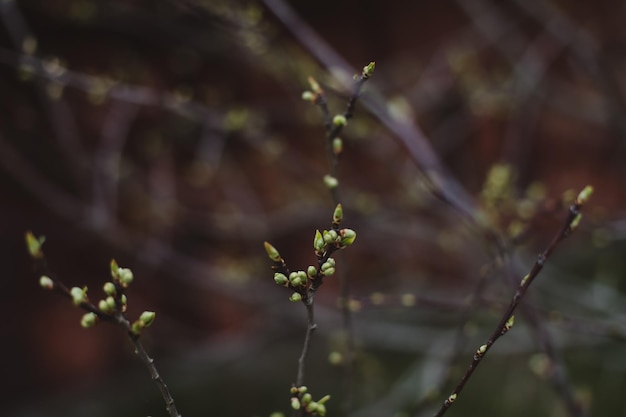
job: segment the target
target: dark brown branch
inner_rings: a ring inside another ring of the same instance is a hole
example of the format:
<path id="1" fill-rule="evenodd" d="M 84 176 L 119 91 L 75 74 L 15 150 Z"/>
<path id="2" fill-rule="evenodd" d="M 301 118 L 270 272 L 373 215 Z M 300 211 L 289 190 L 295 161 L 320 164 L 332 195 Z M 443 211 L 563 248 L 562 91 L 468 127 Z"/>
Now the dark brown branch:
<path id="1" fill-rule="evenodd" d="M 508 331 L 512 325 L 513 314 L 526 293 L 529 287 L 540 272 L 549 258 L 560 242 L 570 234 L 580 220 L 580 210 L 583 204 L 590 194 L 592 189 L 588 188 L 583 192 L 588 191 L 585 195 L 581 194 L 574 204 L 570 206 L 566 219 L 562 227 L 555 235 L 550 243 L 544 251 L 538 255 L 537 259 L 530 271 L 521 281 L 508 307 L 503 314 L 498 324 L 485 344 L 479 347 L 474 356 L 466 372 L 448 397 L 444 402 L 434 417 L 439 417 L 444 415 L 457 398 L 486 354 L 496 341 Z"/>

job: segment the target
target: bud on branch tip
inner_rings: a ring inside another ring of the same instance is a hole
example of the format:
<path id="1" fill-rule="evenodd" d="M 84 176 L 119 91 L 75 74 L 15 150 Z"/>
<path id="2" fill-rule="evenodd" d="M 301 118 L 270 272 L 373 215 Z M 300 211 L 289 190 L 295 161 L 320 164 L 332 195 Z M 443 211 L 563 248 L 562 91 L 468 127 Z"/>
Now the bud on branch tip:
<path id="1" fill-rule="evenodd" d="M 264 246 L 268 256 L 271 260 L 275 262 L 279 262 L 281 261 L 281 257 L 277 249 L 272 245 L 269 242 L 265 241 Z"/>

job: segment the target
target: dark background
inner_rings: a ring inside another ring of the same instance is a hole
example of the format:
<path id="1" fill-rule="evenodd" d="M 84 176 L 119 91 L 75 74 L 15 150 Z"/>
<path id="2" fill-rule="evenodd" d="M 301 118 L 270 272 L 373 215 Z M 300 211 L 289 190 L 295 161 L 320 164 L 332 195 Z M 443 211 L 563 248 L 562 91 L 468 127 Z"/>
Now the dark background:
<path id="1" fill-rule="evenodd" d="M 274 285 L 262 241 L 271 240 L 294 270 L 315 262 L 311 245 L 315 230 L 329 227 L 334 204 L 321 179 L 328 171 L 323 124 L 318 109 L 299 98 L 312 74 L 326 90 L 333 114 L 345 110 L 351 75 L 373 60 L 377 68 L 342 136 L 345 142 L 338 173 L 346 226 L 357 230 L 357 242 L 338 257 L 338 275 L 325 281 L 316 298 L 318 324 L 307 369 L 307 384 L 315 399 L 330 393 L 329 415 L 374 416 L 432 415 L 463 373 L 476 348 L 486 341 L 518 282 L 563 223 L 567 206 L 587 183 L 596 187 L 579 229 L 560 245 L 531 289 L 514 327 L 490 352 L 448 415 L 568 416 L 568 400 L 580 405 L 587 415 L 625 415 L 626 361 L 624 353 L 626 198 L 625 4 L 614 1 L 382 1 L 250 2 L 216 1 L 4 1 L 0 6 L 0 246 L 3 269 L 0 295 L 3 416 L 111 416 L 166 415 L 161 397 L 120 329 L 104 324 L 86 331 L 79 326 L 81 313 L 64 299 L 40 289 L 22 240 L 26 229 L 47 237 L 44 247 L 50 270 L 68 286 L 86 286 L 96 301 L 111 258 L 134 271 L 136 279 L 129 291 L 129 316 L 154 309 L 158 318 L 144 338 L 183 415 L 267 416 L 275 410 L 289 414 L 288 389 L 294 380 L 305 327 L 304 308 L 287 300 L 289 293 Z M 350 281 L 356 361 L 350 390 L 344 366 L 328 363 L 330 352 L 346 352 L 346 339 L 337 302 L 341 273 Z M 292 21 L 275 11 L 286 7 L 302 20 Z M 503 242 L 499 256 L 494 234 Z"/>

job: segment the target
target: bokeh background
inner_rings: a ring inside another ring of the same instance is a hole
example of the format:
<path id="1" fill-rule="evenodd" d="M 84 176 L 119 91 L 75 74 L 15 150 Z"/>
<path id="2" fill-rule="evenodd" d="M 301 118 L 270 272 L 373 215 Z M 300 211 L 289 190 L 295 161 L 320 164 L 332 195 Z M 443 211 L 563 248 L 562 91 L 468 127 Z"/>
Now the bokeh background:
<path id="1" fill-rule="evenodd" d="M 313 75 L 326 91 L 333 114 L 342 112 L 351 93 L 352 76 L 370 61 L 376 61 L 376 73 L 366 85 L 353 118 L 344 130 L 338 177 L 345 226 L 357 230 L 357 243 L 337 257 L 338 275 L 327 280 L 316 296 L 317 324 L 305 380 L 315 398 L 330 394 L 329 416 L 431 416 L 464 372 L 476 348 L 487 340 L 520 280 L 563 223 L 568 205 L 587 183 L 596 188 L 579 229 L 557 248 L 516 315 L 516 325 L 491 351 L 447 415 L 568 416 L 626 415 L 625 279 L 626 199 L 626 4 L 617 1 L 467 0 L 434 2 L 348 1 L 180 1 L 6 0 L 0 3 L 0 229 L 3 272 L 0 283 L 2 414 L 8 416 L 166 416 L 161 397 L 120 329 L 104 324 L 86 331 L 79 326 L 81 313 L 62 298 L 40 289 L 23 244 L 24 231 L 46 236 L 45 250 L 51 272 L 68 285 L 87 285 L 96 300 L 112 257 L 134 271 L 136 279 L 128 294 L 131 318 L 145 310 L 157 311 L 156 324 L 143 336 L 183 415 L 266 416 L 277 410 L 289 414 L 289 387 L 294 381 L 306 323 L 304 308 L 287 300 L 289 293 L 275 285 L 262 242 L 271 240 L 294 270 L 315 262 L 312 245 L 315 229 L 329 228 L 334 203 L 321 178 L 330 171 L 320 109 L 300 99 Z M 348 279 L 352 324 L 348 333 L 339 304 L 340 279 Z M 355 364 L 347 366 L 351 343 Z"/>

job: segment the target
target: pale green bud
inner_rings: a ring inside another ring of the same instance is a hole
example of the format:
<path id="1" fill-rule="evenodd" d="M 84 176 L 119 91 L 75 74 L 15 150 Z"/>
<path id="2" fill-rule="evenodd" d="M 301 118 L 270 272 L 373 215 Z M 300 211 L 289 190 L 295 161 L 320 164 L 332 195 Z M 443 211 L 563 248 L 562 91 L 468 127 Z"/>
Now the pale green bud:
<path id="1" fill-rule="evenodd" d="M 293 302 L 297 302 L 302 300 L 302 296 L 300 293 L 294 292 L 289 298 L 289 300 Z"/>
<path id="2" fill-rule="evenodd" d="M 330 267 L 322 271 L 325 276 L 330 276 L 334 274 L 335 273 L 335 269 L 334 267 Z"/>
<path id="3" fill-rule="evenodd" d="M 321 398 L 321 399 L 317 401 L 319 405 L 320 404 L 324 404 L 331 399 L 331 396 L 329 395 L 325 395 L 325 396 Z"/>
<path id="4" fill-rule="evenodd" d="M 70 290 L 70 294 L 72 298 L 73 304 L 77 306 L 85 302 L 87 302 L 87 287 L 82 288 L 82 289 L 78 287 L 72 287 Z"/>
<path id="5" fill-rule="evenodd" d="M 112 259 L 110 263 L 110 267 L 111 275 L 115 282 L 119 280 L 119 276 L 118 271 L 119 273 L 119 267 L 115 259 Z"/>
<path id="6" fill-rule="evenodd" d="M 107 282 L 103 285 L 103 289 L 104 293 L 110 296 L 115 296 L 116 292 L 116 288 L 114 284 L 111 282 Z"/>
<path id="7" fill-rule="evenodd" d="M 306 386 L 301 386 L 297 388 L 297 392 L 301 393 L 299 394 L 304 394 L 308 391 L 308 387 Z"/>
<path id="8" fill-rule="evenodd" d="M 341 138 L 334 138 L 332 144 L 332 150 L 334 155 L 340 155 L 343 150 L 343 142 Z"/>
<path id="9" fill-rule="evenodd" d="M 118 270 L 119 284 L 121 287 L 126 288 L 131 284 L 134 278 L 132 271 L 128 268 L 119 268 Z"/>
<path id="10" fill-rule="evenodd" d="M 39 284 L 42 288 L 46 289 L 51 290 L 54 288 L 54 284 L 53 280 L 49 277 L 44 275 L 45 276 L 41 276 L 39 280 Z"/>
<path id="11" fill-rule="evenodd" d="M 272 245 L 269 242 L 265 241 L 264 246 L 269 258 L 273 261 L 276 262 L 281 262 L 282 259 L 277 249 Z"/>
<path id="12" fill-rule="evenodd" d="M 283 286 L 287 284 L 289 280 L 288 279 L 284 274 L 277 272 L 274 275 L 274 280 L 276 284 Z"/>
<path id="13" fill-rule="evenodd" d="M 346 247 L 349 246 L 353 243 L 356 238 L 356 233 L 354 230 L 350 229 L 341 229 L 340 231 L 341 241 L 340 243 L 342 247 Z"/>
<path id="14" fill-rule="evenodd" d="M 320 231 L 318 230 L 317 229 L 315 234 L 314 241 L 314 248 L 316 252 L 320 253 L 324 252 L 326 245 L 322 235 Z"/>
<path id="15" fill-rule="evenodd" d="M 314 278 L 317 274 L 317 270 L 314 265 L 313 267 L 312 265 L 307 267 L 307 276 L 310 278 Z"/>
<path id="16" fill-rule="evenodd" d="M 98 303 L 98 308 L 103 312 L 109 314 L 114 310 L 112 308 L 111 310 L 108 304 L 105 300 L 100 300 Z"/>
<path id="17" fill-rule="evenodd" d="M 589 199 L 593 193 L 594 189 L 592 186 L 588 185 L 579 193 L 576 202 L 581 205 L 586 203 Z"/>
<path id="18" fill-rule="evenodd" d="M 317 401 L 316 412 L 317 414 L 322 417 L 326 416 L 327 411 L 325 405 L 318 402 Z"/>
<path id="19" fill-rule="evenodd" d="M 334 177 L 330 175 L 325 175 L 323 179 L 324 183 L 327 188 L 332 189 L 337 188 L 339 184 L 339 181 Z"/>
<path id="20" fill-rule="evenodd" d="M 570 228 L 571 230 L 575 230 L 577 228 L 581 221 L 583 216 L 582 215 L 581 213 L 578 213 L 571 222 L 570 224 Z"/>
<path id="21" fill-rule="evenodd" d="M 318 94 L 322 93 L 322 90 L 319 84 L 313 77 L 309 76 L 308 79 L 309 84 L 313 93 Z"/>
<path id="22" fill-rule="evenodd" d="M 343 217 L 343 212 L 342 205 L 338 203 L 333 214 L 333 223 L 337 225 L 340 223 Z"/>
<path id="23" fill-rule="evenodd" d="M 143 325 L 144 327 L 148 327 L 154 322 L 156 315 L 156 313 L 152 311 L 145 311 L 140 315 L 139 320 Z"/>
<path id="24" fill-rule="evenodd" d="M 81 319 L 81 326 L 84 328 L 90 328 L 94 326 L 97 322 L 98 317 L 95 313 L 91 312 L 84 314 Z"/>
<path id="25" fill-rule="evenodd" d="M 117 307 L 116 302 L 113 296 L 108 296 L 105 300 L 109 310 L 112 311 Z"/>
<path id="26" fill-rule="evenodd" d="M 31 231 L 27 231 L 25 235 L 26 242 L 28 251 L 32 258 L 39 259 L 43 258 L 43 253 L 41 249 L 42 246 L 45 241 L 45 236 L 36 237 Z"/>
<path id="27" fill-rule="evenodd" d="M 375 67 L 375 62 L 371 62 L 363 68 L 362 75 L 364 78 L 368 78 L 373 74 Z"/>
<path id="28" fill-rule="evenodd" d="M 302 94 L 302 99 L 305 101 L 313 102 L 314 101 L 316 96 L 313 92 L 309 91 L 304 91 Z"/>
<path id="29" fill-rule="evenodd" d="M 306 405 L 312 402 L 312 395 L 309 393 L 307 393 L 302 396 L 301 403 L 304 405 Z"/>
<path id="30" fill-rule="evenodd" d="M 323 232 L 323 238 L 325 243 L 328 244 L 332 243 L 334 242 L 334 238 L 332 236 L 329 231 L 325 230 Z"/>
<path id="31" fill-rule="evenodd" d="M 298 398 L 296 397 L 291 397 L 291 406 L 293 410 L 298 410 L 301 408 L 301 404 Z"/>
<path id="32" fill-rule="evenodd" d="M 342 126 L 342 127 L 347 125 L 347 120 L 345 116 L 341 115 L 335 115 L 333 119 L 333 124 L 336 126 Z"/>

